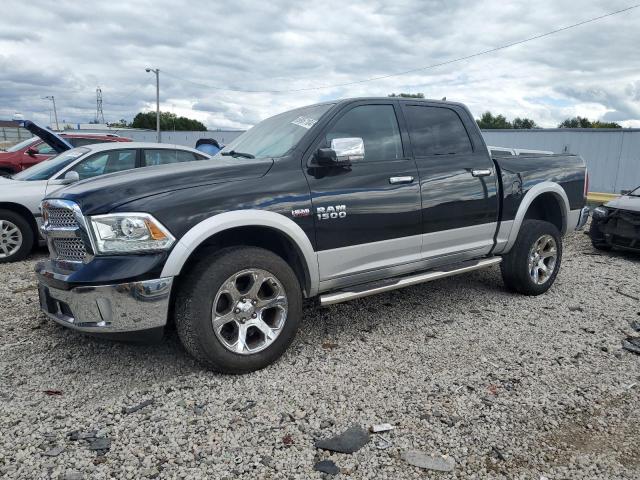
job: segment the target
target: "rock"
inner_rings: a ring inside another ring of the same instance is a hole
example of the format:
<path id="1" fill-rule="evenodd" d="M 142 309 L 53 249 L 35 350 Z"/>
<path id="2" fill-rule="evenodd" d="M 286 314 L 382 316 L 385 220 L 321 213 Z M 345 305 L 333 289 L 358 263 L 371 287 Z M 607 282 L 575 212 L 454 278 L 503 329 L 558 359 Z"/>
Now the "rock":
<path id="1" fill-rule="evenodd" d="M 638 354 L 640 355 L 640 338 L 637 338 L 629 337 L 625 340 L 623 340 L 622 344 L 622 348 L 633 353 Z"/>
<path id="2" fill-rule="evenodd" d="M 430 455 L 420 451 L 414 450 L 410 450 L 403 452 L 402 457 L 406 462 L 414 466 L 425 469 L 437 471 L 448 472 L 452 471 L 455 467 L 455 461 L 451 457 L 440 455 Z"/>
<path id="3" fill-rule="evenodd" d="M 640 321 L 633 320 L 630 325 L 632 329 L 638 332 L 640 332 Z"/>
<path id="4" fill-rule="evenodd" d="M 392 424 L 385 423 L 383 424 L 372 425 L 368 430 L 372 433 L 379 433 L 389 431 L 394 429 L 395 428 Z"/>
<path id="5" fill-rule="evenodd" d="M 154 399 L 148 399 L 139 404 L 132 407 L 123 407 L 122 409 L 122 413 L 125 414 L 130 414 L 138 411 L 144 408 L 153 404 L 154 403 Z"/>
<path id="6" fill-rule="evenodd" d="M 65 449 L 63 446 L 56 446 L 47 451 L 43 452 L 43 455 L 52 457 L 56 457 L 62 453 Z"/>
<path id="7" fill-rule="evenodd" d="M 334 425 L 334 421 L 330 419 L 325 419 L 320 422 L 320 427 L 321 429 L 325 429 L 329 428 Z"/>
<path id="8" fill-rule="evenodd" d="M 570 312 L 582 312 L 583 310 L 584 309 L 580 306 L 569 306 L 568 308 Z"/>
<path id="9" fill-rule="evenodd" d="M 201 415 L 204 413 L 206 406 L 206 404 L 202 404 L 200 405 L 194 405 L 193 409 L 196 416 L 197 415 Z"/>
<path id="10" fill-rule="evenodd" d="M 314 466 L 314 470 L 332 475 L 337 475 L 340 471 L 336 464 L 330 460 L 324 460 L 317 462 Z"/>
<path id="11" fill-rule="evenodd" d="M 262 457 L 260 461 L 261 464 L 268 467 L 272 467 L 273 465 L 273 458 L 270 456 L 266 455 Z"/>
<path id="12" fill-rule="evenodd" d="M 357 425 L 353 425 L 342 433 L 336 436 L 326 439 L 317 440 L 315 443 L 315 447 L 321 449 L 342 453 L 352 453 L 357 451 L 369 442 L 370 437 L 368 432 Z"/>
<path id="13" fill-rule="evenodd" d="M 69 440 L 75 441 L 80 440 L 88 440 L 96 437 L 97 432 L 94 430 L 95 431 L 82 432 L 78 430 L 67 433 Z"/>
<path id="14" fill-rule="evenodd" d="M 97 438 L 90 440 L 89 449 L 100 452 L 105 452 L 110 449 L 111 441 L 109 438 L 104 437 L 102 438 Z"/>
<path id="15" fill-rule="evenodd" d="M 82 473 L 76 470 L 67 470 L 63 476 L 63 480 L 83 480 L 84 477 L 83 477 Z"/>
<path id="16" fill-rule="evenodd" d="M 148 478 L 157 478 L 160 474 L 159 470 L 155 467 L 149 467 L 151 468 L 147 468 L 140 471 L 140 475 L 143 477 Z"/>

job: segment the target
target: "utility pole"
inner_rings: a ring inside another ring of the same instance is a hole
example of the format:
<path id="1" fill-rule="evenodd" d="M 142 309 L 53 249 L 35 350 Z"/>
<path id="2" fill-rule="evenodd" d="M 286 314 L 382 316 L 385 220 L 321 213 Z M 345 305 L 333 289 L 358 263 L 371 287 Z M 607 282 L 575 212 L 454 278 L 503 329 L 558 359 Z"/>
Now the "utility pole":
<path id="1" fill-rule="evenodd" d="M 98 123 L 105 124 L 103 109 L 102 103 L 103 105 L 102 93 L 101 88 L 98 86 L 96 90 L 97 100 L 96 119 L 95 119 L 97 124 Z"/>
<path id="2" fill-rule="evenodd" d="M 161 141 L 160 119 L 159 98 L 159 70 L 157 67 L 156 69 L 146 68 L 145 70 L 147 73 L 152 72 L 156 75 L 156 120 L 157 142 L 160 143 Z"/>
<path id="3" fill-rule="evenodd" d="M 60 131 L 59 127 L 57 113 L 56 107 L 55 100 L 54 96 L 45 96 L 44 99 L 47 99 L 52 101 L 53 105 L 54 116 L 56 125 L 56 130 Z"/>

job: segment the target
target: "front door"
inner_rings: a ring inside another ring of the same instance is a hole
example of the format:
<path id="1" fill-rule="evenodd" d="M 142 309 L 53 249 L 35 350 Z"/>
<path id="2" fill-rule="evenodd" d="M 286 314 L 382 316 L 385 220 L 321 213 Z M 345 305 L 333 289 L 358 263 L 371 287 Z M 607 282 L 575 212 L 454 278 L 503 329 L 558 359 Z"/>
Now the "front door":
<path id="1" fill-rule="evenodd" d="M 419 260 L 421 241 L 421 204 L 417 169 L 414 161 L 404 152 L 403 143 L 409 139 L 402 135 L 398 119 L 399 105 L 394 100 L 384 101 L 365 101 L 348 105 L 335 116 L 316 141 L 306 164 L 310 162 L 317 148 L 329 148 L 333 139 L 358 137 L 364 140 L 364 159 L 353 161 L 349 167 L 325 166 L 304 169 L 311 191 L 321 281 L 339 284 L 340 280 L 356 274 L 370 274 L 366 280 L 376 278 L 376 272 L 391 266 Z"/>
<path id="2" fill-rule="evenodd" d="M 464 108 L 453 105 L 403 101 L 403 111 L 407 124 L 414 157 L 419 171 L 422 200 L 423 259 L 443 257 L 445 264 L 448 257 L 476 257 L 487 253 L 492 249 L 498 218 L 497 178 L 493 163 L 475 125 L 465 124 L 474 121 Z"/>

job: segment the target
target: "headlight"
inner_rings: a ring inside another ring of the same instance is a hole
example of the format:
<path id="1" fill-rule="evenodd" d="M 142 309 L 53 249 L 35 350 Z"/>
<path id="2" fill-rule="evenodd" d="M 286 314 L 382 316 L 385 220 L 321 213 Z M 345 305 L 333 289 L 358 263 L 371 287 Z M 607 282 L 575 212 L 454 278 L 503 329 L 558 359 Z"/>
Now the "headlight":
<path id="1" fill-rule="evenodd" d="M 603 206 L 598 206 L 600 207 L 597 207 L 592 210 L 592 214 L 594 218 L 602 218 L 607 216 L 609 212 L 607 208 Z"/>
<path id="2" fill-rule="evenodd" d="M 175 239 L 167 229 L 151 215 L 144 213 L 118 213 L 114 214 L 100 215 L 89 217 L 97 254 L 112 253 L 130 253 L 163 250 L 170 248 Z"/>

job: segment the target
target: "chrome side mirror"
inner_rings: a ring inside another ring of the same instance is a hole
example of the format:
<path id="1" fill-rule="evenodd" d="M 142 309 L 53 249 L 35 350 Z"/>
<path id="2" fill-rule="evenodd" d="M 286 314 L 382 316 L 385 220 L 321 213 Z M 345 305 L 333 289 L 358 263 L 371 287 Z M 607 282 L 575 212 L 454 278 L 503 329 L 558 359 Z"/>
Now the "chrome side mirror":
<path id="1" fill-rule="evenodd" d="M 355 161 L 360 161 L 364 159 L 365 151 L 363 138 L 358 137 L 349 137 L 345 138 L 336 138 L 331 141 L 331 149 L 335 151 L 338 163 L 345 164 L 349 164 Z"/>

